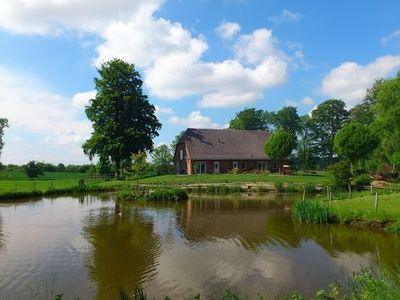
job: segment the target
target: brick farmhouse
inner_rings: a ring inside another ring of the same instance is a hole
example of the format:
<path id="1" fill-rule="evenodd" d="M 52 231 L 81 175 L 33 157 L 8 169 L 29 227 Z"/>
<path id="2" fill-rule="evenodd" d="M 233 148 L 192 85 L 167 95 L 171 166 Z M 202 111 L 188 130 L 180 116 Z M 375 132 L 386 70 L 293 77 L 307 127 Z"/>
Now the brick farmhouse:
<path id="1" fill-rule="evenodd" d="M 279 161 L 273 161 L 266 155 L 263 149 L 265 143 L 269 136 L 269 132 L 258 130 L 243 130 L 221 129 L 198 129 L 188 128 L 177 143 L 174 155 L 174 166 L 176 174 L 199 174 L 226 173 L 236 168 L 243 172 L 247 172 L 256 170 L 261 171 L 278 172 L 280 167 L 287 163 L 287 160 Z"/>

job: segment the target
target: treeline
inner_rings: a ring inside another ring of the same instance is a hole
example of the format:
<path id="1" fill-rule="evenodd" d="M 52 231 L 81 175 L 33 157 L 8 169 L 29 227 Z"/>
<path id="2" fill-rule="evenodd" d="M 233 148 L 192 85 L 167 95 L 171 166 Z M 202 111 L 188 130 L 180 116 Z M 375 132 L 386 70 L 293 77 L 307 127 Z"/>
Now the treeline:
<path id="1" fill-rule="evenodd" d="M 279 132 L 289 133 L 295 140 L 291 154 L 292 165 L 307 172 L 313 169 L 324 169 L 338 162 L 350 168 L 350 173 L 376 173 L 398 178 L 400 166 L 400 71 L 394 79 L 378 79 L 372 87 L 368 89 L 365 97 L 360 104 L 348 109 L 343 101 L 339 99 L 330 99 L 320 104 L 307 114 L 300 117 L 295 107 L 285 107 L 278 111 L 272 112 L 251 108 L 247 108 L 237 113 L 235 117 L 229 123 L 229 129 L 268 130 L 275 136 Z"/>
<path id="2" fill-rule="evenodd" d="M 65 165 L 61 163 L 57 164 L 57 165 L 49 163 L 43 162 L 35 162 L 35 163 L 39 169 L 40 168 L 43 172 L 56 172 L 79 173 L 87 173 L 91 168 L 95 167 L 95 166 L 91 164 L 75 165 L 71 164 Z M 23 171 L 24 169 L 29 163 L 25 165 L 22 165 L 10 164 L 4 165 L 0 164 L 0 170 L 9 171 L 16 171 L 20 170 Z"/>

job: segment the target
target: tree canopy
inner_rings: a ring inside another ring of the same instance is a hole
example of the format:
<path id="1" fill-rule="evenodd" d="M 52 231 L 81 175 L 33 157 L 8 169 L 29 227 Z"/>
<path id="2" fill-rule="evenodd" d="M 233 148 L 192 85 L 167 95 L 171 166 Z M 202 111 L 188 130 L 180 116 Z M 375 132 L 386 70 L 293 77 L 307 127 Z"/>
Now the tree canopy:
<path id="1" fill-rule="evenodd" d="M 330 99 L 318 105 L 316 109 L 311 112 L 311 119 L 313 134 L 313 138 L 316 143 L 318 148 L 318 152 L 320 156 L 328 158 L 330 162 L 332 162 L 334 153 L 333 147 L 335 134 L 341 129 L 345 122 L 349 120 L 350 113 L 346 110 L 344 102 L 340 100 L 334 99 Z"/>
<path id="2" fill-rule="evenodd" d="M 295 107 L 287 106 L 289 107 L 284 107 L 280 110 L 275 113 L 272 118 L 272 121 L 276 129 L 281 129 L 290 133 L 295 137 L 296 133 L 299 129 L 300 124 L 299 123 L 300 119 L 297 113 L 297 109 Z"/>
<path id="3" fill-rule="evenodd" d="M 135 69 L 134 64 L 129 64 L 119 59 L 115 59 L 102 64 L 98 70 L 99 76 L 95 78 L 95 84 L 97 93 L 95 98 L 91 99 L 85 111 L 88 118 L 92 123 L 93 131 L 91 137 L 84 143 L 83 147 L 84 153 L 88 155 L 91 160 L 95 155 L 105 160 L 109 158 L 115 165 L 115 176 L 119 177 L 121 165 L 122 161 L 130 158 L 133 153 L 148 151 L 153 149 L 153 143 L 152 139 L 157 136 L 161 125 L 155 115 L 155 107 L 149 103 L 147 96 L 143 94 L 142 87 L 143 82 L 140 75 Z"/>
<path id="4" fill-rule="evenodd" d="M 30 161 L 24 166 L 24 170 L 28 177 L 31 179 L 38 177 L 42 175 L 43 175 L 43 169 L 40 163 L 35 161 Z"/>
<path id="5" fill-rule="evenodd" d="M 154 150 L 151 155 L 153 161 L 153 165 L 159 175 L 169 174 L 172 173 L 173 169 L 173 155 L 170 148 L 166 145 L 164 144 L 154 149 Z"/>
<path id="6" fill-rule="evenodd" d="M 268 126 L 270 123 L 269 116 L 268 112 L 262 110 L 258 110 L 254 108 L 246 108 L 241 111 L 237 113 L 235 117 L 229 123 L 229 129 L 254 130 L 268 130 Z"/>
<path id="7" fill-rule="evenodd" d="M 0 118 L 0 158 L 1 156 L 2 150 L 4 146 L 3 135 L 4 137 L 4 129 L 9 126 L 8 121 L 6 118 Z"/>
<path id="8" fill-rule="evenodd" d="M 351 122 L 344 125 L 339 131 L 336 135 L 334 141 L 334 148 L 337 153 L 342 156 L 348 159 L 352 163 L 354 163 L 368 157 L 372 152 L 379 144 L 379 137 L 366 126 L 360 123 L 355 122 Z"/>
<path id="9" fill-rule="evenodd" d="M 267 140 L 264 146 L 264 151 L 271 159 L 275 160 L 279 160 L 289 156 L 294 148 L 296 143 L 294 136 L 290 133 L 280 129 L 271 134 L 271 135 Z"/>

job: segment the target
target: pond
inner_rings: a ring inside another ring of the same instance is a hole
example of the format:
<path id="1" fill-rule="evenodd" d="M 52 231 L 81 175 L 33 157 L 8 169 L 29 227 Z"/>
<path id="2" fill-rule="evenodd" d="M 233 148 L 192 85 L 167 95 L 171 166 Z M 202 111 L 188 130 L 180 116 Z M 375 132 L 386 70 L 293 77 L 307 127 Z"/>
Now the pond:
<path id="1" fill-rule="evenodd" d="M 291 196 L 269 194 L 254 196 L 219 197 L 215 196 L 191 197 L 188 202 L 141 203 L 116 205 L 113 193 L 94 196 L 46 198 L 18 203 L 0 203 L 0 299 L 49 299 L 57 294 L 64 294 L 64 299 L 117 299 L 120 287 L 130 291 L 137 287 L 143 287 L 148 295 L 159 299 L 166 294 L 173 299 L 188 299 L 199 293 L 206 297 L 219 298 L 227 287 L 244 296 L 252 297 L 261 294 L 275 298 L 297 291 L 307 296 L 337 280 L 343 280 L 363 266 L 393 268 L 400 260 L 400 238 L 390 234 L 340 225 L 302 225 L 292 221 L 290 214 Z"/>

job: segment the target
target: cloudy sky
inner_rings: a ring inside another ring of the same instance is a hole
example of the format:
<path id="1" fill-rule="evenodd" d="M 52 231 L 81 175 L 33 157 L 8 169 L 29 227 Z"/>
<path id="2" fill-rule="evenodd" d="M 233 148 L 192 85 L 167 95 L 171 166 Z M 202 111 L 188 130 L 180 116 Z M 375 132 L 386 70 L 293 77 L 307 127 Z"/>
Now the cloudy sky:
<path id="1" fill-rule="evenodd" d="M 96 68 L 103 62 L 116 57 L 135 64 L 144 79 L 145 91 L 156 108 L 163 127 L 155 144 L 170 143 L 174 136 L 187 127 L 223 128 L 236 113 L 245 107 L 254 107 L 267 110 L 277 110 L 286 105 L 296 106 L 301 114 L 306 113 L 316 105 L 331 97 L 343 99 L 349 107 L 359 103 L 376 78 L 393 76 L 400 68 L 400 2 L 396 0 L 374 1 L 349 0 L 311 1 L 252 0 L 25 0 L 0 0 L 0 117 L 8 117 L 11 127 L 6 131 L 2 163 L 24 163 L 32 159 L 52 162 L 81 163 L 89 161 L 81 152 L 81 144 L 90 135 L 91 127 L 84 114 L 84 106 L 93 95 Z"/>

